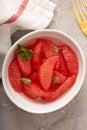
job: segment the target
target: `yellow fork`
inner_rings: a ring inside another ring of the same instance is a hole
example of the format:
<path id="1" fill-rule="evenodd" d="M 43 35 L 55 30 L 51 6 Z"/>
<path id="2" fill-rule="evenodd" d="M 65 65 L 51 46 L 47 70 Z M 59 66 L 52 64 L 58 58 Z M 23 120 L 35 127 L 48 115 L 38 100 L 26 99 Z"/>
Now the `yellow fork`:
<path id="1" fill-rule="evenodd" d="M 74 12 L 76 16 L 77 21 L 81 29 L 85 36 L 87 36 L 87 1 L 85 0 L 73 0 L 72 2 L 72 6 L 74 10 Z"/>

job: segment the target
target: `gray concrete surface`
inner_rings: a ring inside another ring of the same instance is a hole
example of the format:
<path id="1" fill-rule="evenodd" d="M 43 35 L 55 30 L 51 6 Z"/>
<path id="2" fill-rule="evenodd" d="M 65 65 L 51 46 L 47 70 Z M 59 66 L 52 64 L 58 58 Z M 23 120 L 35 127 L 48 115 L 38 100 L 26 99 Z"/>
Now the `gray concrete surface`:
<path id="1" fill-rule="evenodd" d="M 16 107 L 8 98 L 3 88 L 2 82 L 0 80 L 0 130 L 87 130 L 87 82 L 87 70 L 86 72 L 86 76 L 84 82 L 80 91 L 78 94 L 68 105 L 61 109 L 57 111 L 47 114 L 40 115 L 28 113 Z M 84 53 L 86 62 L 86 66 L 87 64 L 87 39 L 82 33 L 76 21 L 73 11 L 71 3 L 71 0 L 52 0 L 57 6 L 55 11 L 55 15 L 52 21 L 48 27 L 47 28 L 59 29 L 60 30 L 66 33 L 76 40 L 82 49 Z M 12 37 L 12 43 L 13 43 L 19 38 L 25 34 L 29 32 L 30 31 L 17 31 Z"/>

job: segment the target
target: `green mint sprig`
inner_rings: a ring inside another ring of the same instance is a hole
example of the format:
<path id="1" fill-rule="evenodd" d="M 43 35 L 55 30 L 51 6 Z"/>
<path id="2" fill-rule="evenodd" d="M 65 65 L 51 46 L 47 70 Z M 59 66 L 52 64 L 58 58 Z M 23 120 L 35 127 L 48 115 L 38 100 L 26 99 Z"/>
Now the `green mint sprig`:
<path id="1" fill-rule="evenodd" d="M 59 52 L 60 49 L 58 48 L 60 47 L 54 46 L 54 48 L 55 52 Z"/>
<path id="2" fill-rule="evenodd" d="M 59 81 L 59 77 L 57 76 L 53 76 L 53 83 L 57 83 Z"/>
<path id="3" fill-rule="evenodd" d="M 26 59 L 30 60 L 31 58 L 35 53 L 36 52 L 34 52 L 31 50 L 30 50 L 26 47 L 22 45 L 18 45 L 20 44 L 16 45 L 18 46 L 19 50 L 16 51 L 16 54 L 21 56 L 23 58 L 21 59 Z"/>
<path id="4" fill-rule="evenodd" d="M 31 81 L 29 78 L 21 78 L 22 82 L 28 85 L 32 82 Z"/>
<path id="5" fill-rule="evenodd" d="M 43 99 L 41 97 L 37 97 L 37 100 L 40 101 Z"/>

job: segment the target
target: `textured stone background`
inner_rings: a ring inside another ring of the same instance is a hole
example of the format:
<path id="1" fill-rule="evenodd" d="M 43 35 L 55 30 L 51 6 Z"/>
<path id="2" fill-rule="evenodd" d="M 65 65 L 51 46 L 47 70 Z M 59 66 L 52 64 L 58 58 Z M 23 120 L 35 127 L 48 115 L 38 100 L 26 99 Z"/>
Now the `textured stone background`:
<path id="1" fill-rule="evenodd" d="M 7 97 L 0 80 L 0 130 L 87 130 L 87 86 L 86 82 L 87 80 L 87 73 L 82 87 L 79 93 L 78 94 L 68 105 L 61 109 L 57 111 L 47 114 L 40 115 L 28 113 L 16 107 Z M 46 28 L 51 28 L 60 30 L 66 33 L 76 40 L 82 49 L 84 53 L 86 62 L 87 65 L 87 39 L 82 33 L 76 21 L 73 11 L 71 3 L 71 0 L 52 0 L 57 6 L 55 11 L 55 15 L 52 21 L 48 27 Z M 22 31 L 18 30 L 12 37 L 12 43 L 13 43 L 22 36 L 31 31 Z"/>

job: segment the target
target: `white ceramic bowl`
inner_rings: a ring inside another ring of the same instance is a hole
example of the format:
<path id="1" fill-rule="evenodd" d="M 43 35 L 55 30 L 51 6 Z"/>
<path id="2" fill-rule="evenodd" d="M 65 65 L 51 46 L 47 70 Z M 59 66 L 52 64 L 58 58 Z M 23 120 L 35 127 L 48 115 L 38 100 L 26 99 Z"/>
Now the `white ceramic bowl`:
<path id="1" fill-rule="evenodd" d="M 32 32 L 24 36 L 20 39 L 11 47 L 6 56 L 4 61 L 2 73 L 2 79 L 4 88 L 6 93 L 13 103 L 17 105 L 20 108 L 28 112 L 40 114 L 43 113 L 48 113 L 59 109 L 63 107 L 71 101 L 76 95 L 80 89 L 82 85 L 85 75 L 85 62 L 83 53 L 81 49 L 78 44 L 72 38 L 66 34 L 60 31 L 52 29 L 42 29 L 44 30 L 40 30 Z M 16 48 L 19 43 L 21 44 L 26 43 L 31 44 L 31 41 L 35 41 L 33 40 L 37 38 L 41 38 L 43 37 L 47 38 L 46 37 L 51 39 L 52 38 L 58 39 L 60 42 L 64 42 L 65 43 L 72 48 L 75 52 L 78 58 L 79 64 L 79 70 L 78 75 L 76 81 L 71 89 L 67 92 L 61 97 L 59 99 L 49 103 L 39 103 L 35 102 L 20 94 L 15 92 L 12 88 L 10 82 L 9 83 L 8 71 L 8 67 L 12 60 L 14 52 Z M 30 42 L 26 42 L 29 41 L 30 41 Z"/>

